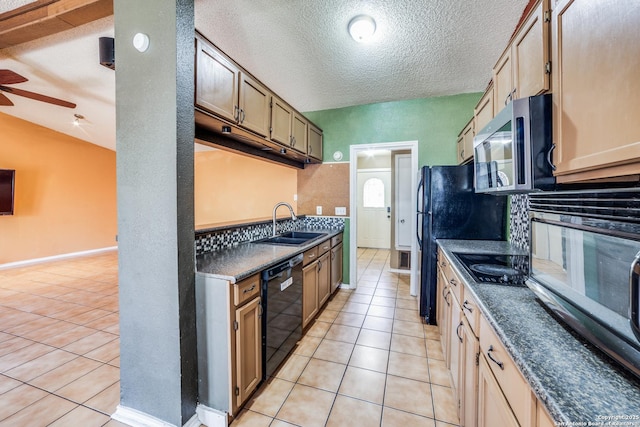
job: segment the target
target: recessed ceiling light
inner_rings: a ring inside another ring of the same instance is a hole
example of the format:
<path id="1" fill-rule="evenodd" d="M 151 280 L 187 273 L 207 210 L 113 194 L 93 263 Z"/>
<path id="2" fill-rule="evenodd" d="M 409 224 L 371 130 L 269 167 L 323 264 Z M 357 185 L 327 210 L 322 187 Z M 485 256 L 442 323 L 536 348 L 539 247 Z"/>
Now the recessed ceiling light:
<path id="1" fill-rule="evenodd" d="M 352 38 L 358 42 L 365 42 L 369 40 L 374 34 L 376 29 L 376 25 L 375 20 L 371 17 L 367 15 L 359 15 L 353 18 L 352 18 L 348 25 L 348 30 Z"/>

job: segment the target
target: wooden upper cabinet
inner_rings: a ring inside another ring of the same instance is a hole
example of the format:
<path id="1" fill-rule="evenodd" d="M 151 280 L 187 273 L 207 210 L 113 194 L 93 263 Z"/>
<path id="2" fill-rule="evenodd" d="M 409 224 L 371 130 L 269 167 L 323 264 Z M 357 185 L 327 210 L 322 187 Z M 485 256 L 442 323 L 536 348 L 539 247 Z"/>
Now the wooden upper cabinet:
<path id="1" fill-rule="evenodd" d="M 308 139 L 308 123 L 306 119 L 301 115 L 294 111 L 292 119 L 292 148 L 302 153 L 307 153 Z"/>
<path id="2" fill-rule="evenodd" d="M 511 50 L 509 47 L 503 54 L 495 66 L 493 70 L 494 96 L 493 94 L 494 110 L 494 116 L 498 114 L 512 99 L 513 86 L 511 56 Z"/>
<path id="3" fill-rule="evenodd" d="M 549 74 L 551 70 L 549 62 L 549 0 L 541 0 L 528 16 L 503 54 L 494 67 L 493 72 L 494 91 L 493 89 L 494 116 L 499 112 L 513 99 L 541 94 L 549 90 Z"/>
<path id="4" fill-rule="evenodd" d="M 550 17 L 549 0 L 542 0 L 532 12 L 520 28 L 513 41 L 511 49 L 512 59 L 513 81 L 515 91 L 514 98 L 521 98 L 536 95 L 544 92 L 549 89 L 551 66 L 549 62 L 549 37 Z"/>
<path id="5" fill-rule="evenodd" d="M 322 161 L 323 138 L 322 131 L 310 124 L 308 126 L 308 148 L 307 153 L 309 156 Z"/>
<path id="6" fill-rule="evenodd" d="M 480 100 L 476 106 L 474 110 L 474 117 L 475 123 L 474 125 L 476 133 L 480 132 L 490 121 L 494 116 L 493 86 L 492 84 L 487 90 Z"/>
<path id="7" fill-rule="evenodd" d="M 239 102 L 239 114 L 238 123 L 243 127 L 265 137 L 269 135 L 270 113 L 270 108 L 271 94 L 266 87 L 242 71 L 240 75 Z"/>
<path id="8" fill-rule="evenodd" d="M 554 141 L 557 147 L 553 154 L 558 181 L 564 182 L 638 174 L 640 158 L 640 89 L 640 48 L 638 25 L 640 21 L 640 9 L 636 0 L 619 0 L 613 3 L 602 0 L 554 0 L 552 22 L 553 105 Z"/>
<path id="9" fill-rule="evenodd" d="M 466 125 L 460 133 L 458 137 L 458 163 L 462 164 L 466 162 L 473 157 L 473 139 L 475 135 L 474 128 L 474 119 L 472 118 Z"/>
<path id="10" fill-rule="evenodd" d="M 291 128 L 292 130 L 293 110 L 286 103 L 276 96 L 272 96 L 271 107 L 271 140 L 284 145 L 290 145 L 292 141 L 292 135 Z"/>
<path id="11" fill-rule="evenodd" d="M 231 121 L 236 121 L 237 117 L 239 80 L 240 70 L 234 64 L 200 37 L 196 37 L 196 81 L 195 102 L 196 106 L 218 115 Z"/>

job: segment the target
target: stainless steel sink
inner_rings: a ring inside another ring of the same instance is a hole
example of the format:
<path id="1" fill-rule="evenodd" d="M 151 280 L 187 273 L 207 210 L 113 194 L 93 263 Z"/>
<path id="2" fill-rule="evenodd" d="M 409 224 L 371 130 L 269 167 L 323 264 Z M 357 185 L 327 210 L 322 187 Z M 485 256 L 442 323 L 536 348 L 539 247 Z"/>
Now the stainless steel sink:
<path id="1" fill-rule="evenodd" d="M 255 243 L 269 244 L 278 245 L 299 246 L 306 244 L 315 240 L 323 237 L 327 235 L 327 233 L 318 233 L 306 232 L 292 231 L 290 232 L 286 232 L 276 236 L 256 241 Z"/>

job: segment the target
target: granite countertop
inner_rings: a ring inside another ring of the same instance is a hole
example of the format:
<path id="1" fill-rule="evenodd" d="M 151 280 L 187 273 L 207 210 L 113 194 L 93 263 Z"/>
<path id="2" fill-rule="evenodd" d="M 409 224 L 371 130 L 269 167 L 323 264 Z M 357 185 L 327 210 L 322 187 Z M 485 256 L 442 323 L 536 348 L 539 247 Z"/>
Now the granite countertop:
<path id="1" fill-rule="evenodd" d="M 537 396 L 544 404 L 557 425 L 623 425 L 640 426 L 640 381 L 627 373 L 599 350 L 571 331 L 552 315 L 537 298 L 533 291 L 526 287 L 512 287 L 476 282 L 452 254 L 457 253 L 484 253 L 523 254 L 520 250 L 513 248 L 505 242 L 450 240 L 438 240 L 439 245 L 450 260 L 455 271 L 473 293 L 484 316 L 494 329 Z M 614 424 L 605 424 L 611 419 Z"/>
<path id="2" fill-rule="evenodd" d="M 295 231 L 327 233 L 326 237 L 314 240 L 300 246 L 289 246 L 247 242 L 231 248 L 203 254 L 196 257 L 196 272 L 205 274 L 234 283 L 305 251 L 343 232 L 343 228 L 302 228 Z"/>

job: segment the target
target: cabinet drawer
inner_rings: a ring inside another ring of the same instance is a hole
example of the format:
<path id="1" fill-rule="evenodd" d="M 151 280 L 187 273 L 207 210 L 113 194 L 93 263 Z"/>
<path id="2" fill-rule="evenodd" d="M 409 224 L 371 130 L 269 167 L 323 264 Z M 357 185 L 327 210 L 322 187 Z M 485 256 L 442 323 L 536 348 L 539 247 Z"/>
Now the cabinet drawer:
<path id="1" fill-rule="evenodd" d="M 470 293 L 466 288 L 463 293 L 463 299 L 461 302 L 462 309 L 471 329 L 477 338 L 479 336 L 480 320 L 480 312 L 476 301 L 471 292 Z"/>
<path id="2" fill-rule="evenodd" d="M 317 246 L 318 250 L 318 257 L 319 257 L 326 253 L 330 250 L 332 246 L 331 244 L 331 240 L 326 240 L 325 242 L 321 243 Z"/>
<path id="3" fill-rule="evenodd" d="M 343 242 L 343 233 L 340 233 L 332 238 L 331 241 L 331 247 L 334 247 L 340 243 Z"/>
<path id="4" fill-rule="evenodd" d="M 256 274 L 233 285 L 234 289 L 234 305 L 239 306 L 243 304 L 243 303 L 260 294 L 260 274 Z"/>
<path id="5" fill-rule="evenodd" d="M 306 265 L 314 261 L 318 258 L 318 246 L 316 246 L 304 252 L 304 256 L 303 265 Z"/>
<path id="6" fill-rule="evenodd" d="M 446 265 L 443 269 L 447 282 L 451 289 L 452 294 L 454 295 L 459 303 L 462 303 L 463 291 L 463 286 L 462 282 L 454 271 L 451 265 L 447 259 L 446 261 Z"/>
<path id="7" fill-rule="evenodd" d="M 480 318 L 480 349 L 486 358 L 492 372 L 521 426 L 531 426 L 535 419 L 536 401 L 529 385 L 523 377 L 492 328 L 482 315 Z"/>

